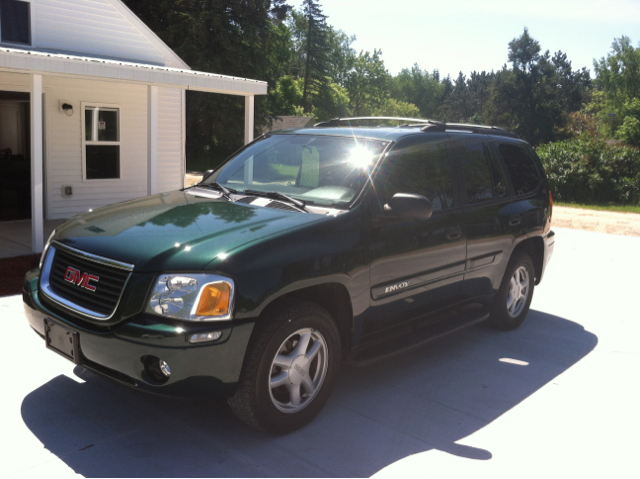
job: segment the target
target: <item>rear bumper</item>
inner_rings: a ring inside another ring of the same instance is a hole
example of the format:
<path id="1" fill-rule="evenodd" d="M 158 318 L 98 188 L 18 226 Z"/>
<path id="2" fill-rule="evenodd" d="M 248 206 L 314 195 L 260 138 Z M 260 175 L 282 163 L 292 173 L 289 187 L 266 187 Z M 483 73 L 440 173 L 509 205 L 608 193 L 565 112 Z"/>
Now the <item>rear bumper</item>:
<path id="1" fill-rule="evenodd" d="M 542 279 L 547 266 L 553 254 L 555 241 L 555 231 L 549 230 L 544 238 L 544 253 L 543 260 L 542 269 L 540 277 L 537 282 L 538 285 Z"/>
<path id="2" fill-rule="evenodd" d="M 150 315 L 140 314 L 109 329 L 100 330 L 89 324 L 80 325 L 78 321 L 43 302 L 39 296 L 39 291 L 32 287 L 38 283 L 31 271 L 27 276 L 23 293 L 24 310 L 30 326 L 40 335 L 44 336 L 44 319 L 48 318 L 78 333 L 80 355 L 78 362 L 83 366 L 119 382 L 141 390 L 170 396 L 208 396 L 227 397 L 233 395 L 239 378 L 245 354 L 254 325 L 254 321 L 227 321 L 193 324 L 180 323 L 176 321 L 168 322 Z M 169 364 L 171 371 L 169 378 L 162 384 L 155 380 L 145 367 L 145 362 L 150 357 L 160 358 Z M 192 334 L 219 331 L 223 334 L 217 341 L 201 344 L 190 344 L 188 340 Z"/>

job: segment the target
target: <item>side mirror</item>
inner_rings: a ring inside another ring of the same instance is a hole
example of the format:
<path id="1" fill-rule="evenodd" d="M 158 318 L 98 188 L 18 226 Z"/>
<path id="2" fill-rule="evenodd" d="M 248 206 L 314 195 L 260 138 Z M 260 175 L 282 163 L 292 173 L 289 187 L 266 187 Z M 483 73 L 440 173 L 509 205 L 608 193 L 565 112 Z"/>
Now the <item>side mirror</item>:
<path id="1" fill-rule="evenodd" d="M 404 193 L 396 193 L 384 207 L 385 211 L 393 213 L 403 218 L 418 220 L 427 220 L 432 216 L 433 210 L 433 206 L 430 200 L 424 196 Z"/>
<path id="2" fill-rule="evenodd" d="M 211 170 L 207 170 L 203 175 L 202 180 L 206 179 L 214 170 L 212 168 Z"/>

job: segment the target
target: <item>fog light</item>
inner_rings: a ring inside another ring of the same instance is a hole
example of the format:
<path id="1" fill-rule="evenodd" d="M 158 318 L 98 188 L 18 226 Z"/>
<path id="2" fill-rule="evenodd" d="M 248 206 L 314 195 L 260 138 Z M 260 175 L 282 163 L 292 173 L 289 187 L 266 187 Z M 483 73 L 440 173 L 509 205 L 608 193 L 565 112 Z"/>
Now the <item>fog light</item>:
<path id="1" fill-rule="evenodd" d="M 220 331 L 216 331 L 214 332 L 194 334 L 189 338 L 189 343 L 199 343 L 211 341 L 219 339 L 223 333 Z"/>
<path id="2" fill-rule="evenodd" d="M 159 366 L 160 370 L 164 376 L 168 377 L 171 375 L 171 371 L 169 366 L 165 361 L 160 359 L 159 362 Z"/>

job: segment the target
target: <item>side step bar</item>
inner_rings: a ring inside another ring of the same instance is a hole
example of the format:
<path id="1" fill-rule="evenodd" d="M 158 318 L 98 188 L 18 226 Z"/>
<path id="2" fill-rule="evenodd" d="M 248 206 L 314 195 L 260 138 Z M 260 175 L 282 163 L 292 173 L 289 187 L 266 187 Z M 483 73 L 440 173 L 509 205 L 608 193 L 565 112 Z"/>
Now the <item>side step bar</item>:
<path id="1" fill-rule="evenodd" d="M 379 337 L 372 341 L 359 346 L 356 357 L 353 361 L 349 361 L 350 365 L 362 366 L 396 355 L 423 344 L 451 334 L 489 319 L 488 307 L 480 308 L 473 308 L 460 314 L 435 323 L 415 323 L 414 327 L 415 331 L 407 336 L 392 338 L 387 341 L 381 341 Z"/>

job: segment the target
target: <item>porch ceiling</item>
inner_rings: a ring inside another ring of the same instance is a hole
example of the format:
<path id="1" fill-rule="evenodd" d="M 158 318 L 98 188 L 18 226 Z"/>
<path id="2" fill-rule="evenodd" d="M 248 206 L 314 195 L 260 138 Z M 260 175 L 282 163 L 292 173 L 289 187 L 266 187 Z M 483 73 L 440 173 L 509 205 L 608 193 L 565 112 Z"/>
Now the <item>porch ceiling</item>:
<path id="1" fill-rule="evenodd" d="M 63 54 L 58 54 L 1 47 L 0 52 L 0 71 L 7 71 L 79 77 L 94 79 L 107 79 L 158 85 L 164 85 L 183 89 L 244 96 L 263 95 L 267 93 L 267 83 L 262 81 L 228 76 L 190 70 L 186 70 L 162 66 Z"/>

